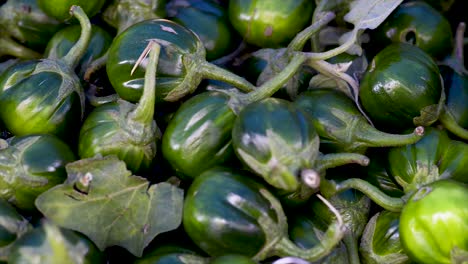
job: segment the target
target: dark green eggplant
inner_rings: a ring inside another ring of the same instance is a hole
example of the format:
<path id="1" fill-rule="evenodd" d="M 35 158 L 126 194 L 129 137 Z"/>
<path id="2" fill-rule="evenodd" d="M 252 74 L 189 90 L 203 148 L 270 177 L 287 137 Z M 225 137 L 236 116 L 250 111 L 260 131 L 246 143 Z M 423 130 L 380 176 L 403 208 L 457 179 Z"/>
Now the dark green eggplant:
<path id="1" fill-rule="evenodd" d="M 240 44 L 241 40 L 239 36 L 230 23 L 226 9 L 212 0 L 171 0 L 166 4 L 166 9 L 169 19 L 178 23 L 188 28 L 198 35 L 206 50 L 206 59 L 209 61 L 219 58 L 233 52 L 236 47 Z"/>
<path id="2" fill-rule="evenodd" d="M 94 109 L 85 120 L 80 130 L 78 146 L 78 153 L 81 158 L 89 158 L 98 155 L 106 156 L 112 154 L 117 156 L 126 163 L 128 169 L 135 173 L 146 171 L 150 168 L 156 155 L 156 143 L 160 136 L 160 131 L 154 119 L 156 80 L 156 70 L 159 63 L 160 45 L 154 42 L 150 42 L 146 50 L 142 54 L 142 61 L 147 64 L 143 94 L 138 104 L 133 104 L 123 100 L 118 101 L 105 104 Z M 150 55 L 150 59 L 146 59 L 148 50 Z"/>
<path id="3" fill-rule="evenodd" d="M 429 127 L 424 137 L 416 143 L 398 147 L 390 148 L 387 157 L 388 161 L 386 170 L 404 191 L 404 195 L 396 197 L 389 196 L 378 187 L 362 179 L 356 178 L 351 178 L 339 183 L 326 181 L 321 186 L 321 190 L 327 197 L 331 194 L 351 188 L 361 191 L 371 198 L 374 202 L 387 210 L 397 212 L 401 211 L 407 199 L 425 185 L 445 179 L 450 179 L 464 183 L 468 183 L 468 168 L 465 166 L 468 158 L 468 144 L 455 140 L 449 138 L 446 131 L 431 127 Z"/>
<path id="4" fill-rule="evenodd" d="M 79 61 L 75 70 L 79 77 L 83 78 L 85 72 L 91 62 L 95 59 L 100 57 L 106 53 L 112 41 L 112 35 L 97 25 L 91 25 L 91 35 L 88 47 Z M 52 36 L 48 43 L 44 52 L 44 56 L 50 59 L 59 59 L 65 56 L 78 40 L 80 36 L 81 28 L 79 25 L 71 25 L 62 29 Z"/>
<path id="5" fill-rule="evenodd" d="M 320 141 L 310 116 L 299 109 L 292 103 L 283 99 L 274 98 L 270 97 L 250 104 L 241 110 L 234 124 L 232 131 L 232 141 L 233 147 L 239 159 L 258 175 L 275 188 L 291 193 L 288 197 L 298 195 L 297 200 L 307 200 L 313 193 L 313 189 L 317 190 L 320 180 L 326 169 L 350 163 L 357 163 L 365 166 L 369 162 L 368 158 L 360 154 L 348 153 L 337 153 L 322 155 L 319 151 L 319 145 Z"/>
<path id="6" fill-rule="evenodd" d="M 53 59 L 31 60 L 18 63 L 7 69 L 0 77 L 0 104 L 2 108 L 0 118 L 8 130 L 17 136 L 35 133 L 51 133 L 67 139 L 73 138 L 81 122 L 84 112 L 85 97 L 80 81 L 74 71 L 75 66 L 83 55 L 89 43 L 91 28 L 90 22 L 80 7 L 74 5 L 70 11 L 80 22 L 82 30 L 79 40 L 65 56 L 59 59 Z"/>
<path id="7" fill-rule="evenodd" d="M 346 228 L 346 232 L 342 240 L 345 246 L 350 264 L 360 264 L 359 255 L 359 240 L 366 225 L 367 224 L 370 211 L 371 202 L 369 198 L 356 190 L 347 190 L 331 197 L 328 200 L 337 210 L 343 219 Z M 309 210 L 324 223 L 329 224 L 337 218 L 319 199 L 311 199 L 307 204 L 304 210 Z"/>
<path id="8" fill-rule="evenodd" d="M 350 152 L 365 153 L 368 147 L 400 146 L 413 143 L 418 141 L 424 135 L 424 127 L 418 127 L 410 134 L 404 135 L 390 134 L 379 130 L 371 126 L 360 112 L 352 100 L 342 92 L 332 89 L 314 89 L 301 93 L 294 102 L 297 107 L 310 114 L 314 126 L 320 138 L 320 147 L 323 152 Z"/>
<path id="9" fill-rule="evenodd" d="M 175 22 L 163 19 L 153 19 L 140 22 L 126 29 L 115 38 L 109 50 L 106 66 L 107 73 L 113 87 L 117 93 L 122 99 L 132 102 L 138 101 L 142 93 L 144 69 L 145 65 L 140 65 L 131 76 L 130 72 L 137 59 L 146 46 L 149 38 L 161 44 L 161 52 L 157 80 L 158 86 L 156 98 L 157 102 L 167 101 L 171 102 L 176 101 L 195 91 L 198 86 L 203 79 L 215 79 L 227 82 L 242 90 L 251 91 L 255 88 L 251 83 L 227 70 L 207 62 L 205 58 L 206 50 L 197 35 L 187 28 Z"/>
<path id="10" fill-rule="evenodd" d="M 132 25 L 144 20 L 160 18 L 166 17 L 166 9 L 165 9 L 167 0 L 112 0 L 102 13 L 102 17 L 105 22 L 115 28 L 117 32 L 117 36 L 119 34 Z"/>
<path id="11" fill-rule="evenodd" d="M 116 35 L 118 35 L 131 26 L 139 22 L 151 19 L 164 18 L 166 14 L 165 8 L 166 0 L 112 0 L 106 7 L 102 13 L 101 18 L 108 24 L 116 29 Z M 89 80 L 93 74 L 106 65 L 108 58 L 108 51 L 98 58 L 95 59 L 89 66 L 84 75 L 84 80 Z"/>
<path id="12" fill-rule="evenodd" d="M 468 168 L 466 165 L 468 161 L 468 144 L 460 141 L 450 139 L 445 131 L 430 127 L 427 131 L 426 135 L 417 143 L 390 149 L 388 155 L 388 169 L 391 174 L 407 194 L 418 190 L 421 186 L 440 179 L 453 179 L 461 182 L 468 183 Z"/>
<path id="13" fill-rule="evenodd" d="M 386 211 L 384 210 L 374 215 L 369 221 L 366 226 L 362 236 L 359 250 L 361 254 L 361 259 L 364 264 L 403 264 L 412 263 L 405 251 L 401 243 L 399 229 L 399 223 L 400 213 Z"/>
<path id="14" fill-rule="evenodd" d="M 211 256 L 220 256 L 228 254 L 240 254 L 250 257 L 256 261 L 260 261 L 270 256 L 295 256 L 308 261 L 316 261 L 329 254 L 342 238 L 344 226 L 340 217 L 329 226 L 321 243 L 309 249 L 302 249 L 294 244 L 288 237 L 287 220 L 280 203 L 261 183 L 254 180 L 245 172 L 238 172 L 231 169 L 218 167 L 206 171 L 196 178 L 190 186 L 184 203 L 183 224 L 185 230 L 194 243 Z"/>
<path id="15" fill-rule="evenodd" d="M 142 258 L 137 259 L 133 264 L 254 264 L 258 263 L 249 258 L 249 257 L 237 254 L 232 254 L 224 255 L 216 257 L 208 257 L 200 255 L 199 253 L 195 251 L 177 244 L 165 244 L 154 249 L 145 254 Z"/>
<path id="16" fill-rule="evenodd" d="M 28 220 L 27 220 L 20 214 L 16 210 L 11 204 L 4 200 L 0 198 L 0 263 L 6 262 L 10 253 L 11 246 L 14 242 L 16 240 L 29 230 L 32 228 Z"/>
<path id="17" fill-rule="evenodd" d="M 404 195 L 403 188 L 399 185 L 395 179 L 389 171 L 388 148 L 373 148 L 366 152 L 366 155 L 369 157 L 370 161 L 369 165 L 367 167 L 363 167 L 361 175 L 365 176 L 362 178 L 371 184 L 376 186 L 386 194 L 392 197 L 400 197 Z"/>
<path id="18" fill-rule="evenodd" d="M 61 140 L 52 135 L 42 134 L 44 135 L 32 135 L 21 137 L 14 137 L 2 142 L 7 143 L 5 148 L 0 149 L 0 198 L 5 199 L 19 208 L 25 210 L 33 210 L 35 207 L 34 202 L 36 197 L 43 192 L 54 186 L 63 182 L 67 176 L 65 169 L 66 164 L 75 160 L 75 156 L 70 147 Z"/>
<path id="19" fill-rule="evenodd" d="M 439 11 L 424 1 L 421 0 L 417 1 L 410 1 L 399 5 L 385 21 L 373 32 L 372 39 L 384 47 L 390 43 L 401 42 L 409 43 L 418 47 L 431 56 L 438 58 L 443 58 L 450 53 L 453 43 L 453 36 L 451 26 L 448 19 Z"/>
<path id="20" fill-rule="evenodd" d="M 323 220 L 315 216 L 310 210 L 305 210 L 302 206 L 300 208 L 287 214 L 288 220 L 288 231 L 290 239 L 298 246 L 304 249 L 312 248 L 320 243 L 326 231 L 327 225 Z M 318 264 L 350 263 L 346 246 L 341 240 L 340 243 L 326 256 L 320 260 L 313 263 Z"/>
<path id="21" fill-rule="evenodd" d="M 40 225 L 30 230 L 12 244 L 11 253 L 8 259 L 8 263 L 12 264 L 29 263 L 53 264 L 56 263 L 79 264 L 95 264 L 106 263 L 104 255 L 88 238 L 81 234 L 71 230 L 58 227 L 49 220 L 42 219 Z"/>
<path id="22" fill-rule="evenodd" d="M 21 58 L 40 58 L 43 51 L 51 37 L 65 25 L 55 19 L 50 17 L 40 9 L 37 0 L 9 0 L 0 7 L 0 44 L 0 57 L 4 54 L 12 55 Z M 16 39 L 19 43 L 14 42 Z"/>
<path id="23" fill-rule="evenodd" d="M 209 259 L 200 255 L 195 251 L 177 244 L 164 244 L 148 251 L 140 258 L 137 259 L 132 263 L 137 264 L 199 264 L 208 264 Z"/>
<path id="24" fill-rule="evenodd" d="M 444 82 L 444 86 L 446 94 L 445 112 L 444 110 L 439 120 L 445 128 L 455 135 L 465 140 L 468 140 L 468 72 L 464 65 L 464 36 L 466 25 L 464 22 L 458 24 L 455 40 L 456 45 L 455 46 L 452 55 L 444 60 L 444 65 L 439 66 Z"/>
<path id="25" fill-rule="evenodd" d="M 360 87 L 359 96 L 363 109 L 377 127 L 391 131 L 401 131 L 418 126 L 429 126 L 439 119 L 440 114 L 443 110 L 445 95 L 442 88 L 442 83 L 438 67 L 434 60 L 425 52 L 418 47 L 405 43 L 395 43 L 389 45 L 375 56 L 363 76 Z"/>
<path id="26" fill-rule="evenodd" d="M 162 139 L 162 152 L 164 157 L 179 174 L 194 178 L 207 169 L 214 166 L 223 164 L 234 156 L 231 145 L 231 132 L 237 114 L 242 108 L 251 103 L 270 96 L 283 86 L 296 72 L 304 60 L 302 55 L 298 54 L 282 72 L 249 94 L 242 94 L 223 89 L 218 91 L 209 91 L 193 96 L 182 104 L 169 122 Z"/>

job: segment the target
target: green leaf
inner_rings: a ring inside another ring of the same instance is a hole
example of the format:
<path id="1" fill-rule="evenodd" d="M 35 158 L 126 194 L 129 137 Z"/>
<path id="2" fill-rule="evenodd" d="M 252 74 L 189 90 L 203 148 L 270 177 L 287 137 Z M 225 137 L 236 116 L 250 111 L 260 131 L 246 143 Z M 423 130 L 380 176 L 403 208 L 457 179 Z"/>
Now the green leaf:
<path id="1" fill-rule="evenodd" d="M 176 229 L 181 223 L 183 200 L 183 190 L 165 182 L 151 185 L 145 178 L 134 176 L 126 169 L 126 165 L 115 156 L 85 159 L 70 163 L 66 166 L 68 178 L 63 184 L 55 186 L 42 194 L 36 199 L 36 206 L 40 212 L 60 226 L 81 232 L 87 236 L 102 250 L 110 246 L 117 245 L 123 247 L 136 256 L 142 256 L 143 250 L 158 234 Z"/>
<path id="2" fill-rule="evenodd" d="M 402 0 L 357 0 L 351 3 L 351 9 L 348 14 L 346 14 L 344 18 L 346 21 L 355 25 L 355 28 L 362 29 L 374 29 L 378 27 L 393 11 L 396 8 L 404 1 Z"/>

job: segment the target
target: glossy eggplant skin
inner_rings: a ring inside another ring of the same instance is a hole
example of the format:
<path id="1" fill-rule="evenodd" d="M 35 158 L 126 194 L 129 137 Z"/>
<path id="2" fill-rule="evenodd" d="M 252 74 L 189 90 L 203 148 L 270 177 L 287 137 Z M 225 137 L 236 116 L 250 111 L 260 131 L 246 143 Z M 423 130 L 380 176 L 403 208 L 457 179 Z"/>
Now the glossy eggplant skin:
<path id="1" fill-rule="evenodd" d="M 37 133 L 48 133 L 56 135 L 64 139 L 69 139 L 73 137 L 80 123 L 84 109 L 84 93 L 80 81 L 73 70 L 59 61 L 55 60 L 43 59 L 45 60 L 30 60 L 18 63 L 7 69 L 0 76 L 0 105 L 2 105 L 2 110 L 0 113 L 0 117 L 8 130 L 16 136 L 20 136 Z"/>
<path id="2" fill-rule="evenodd" d="M 234 27 L 244 39 L 248 43 L 264 48 L 275 48 L 286 44 L 294 38 L 294 36 L 310 23 L 312 15 L 315 5 L 314 1 L 302 0 L 291 1 L 273 0 L 256 1 L 252 0 L 231 0 L 228 7 L 229 18 Z"/>
<path id="3" fill-rule="evenodd" d="M 418 47 L 433 57 L 442 59 L 451 52 L 453 44 L 453 36 L 451 26 L 448 19 L 443 16 L 442 13 L 432 7 L 426 2 L 421 0 L 417 1 L 410 1 L 399 5 L 389 17 L 375 30 L 374 39 L 383 46 L 397 42 L 404 42 L 409 43 Z"/>
<path id="4" fill-rule="evenodd" d="M 262 214 L 270 215 L 271 219 L 276 219 L 276 215 L 269 201 L 258 191 L 263 188 L 261 184 L 251 179 L 244 173 L 235 172 L 227 168 L 214 168 L 206 171 L 194 180 L 189 188 L 184 202 L 183 219 L 183 225 L 187 233 L 194 243 L 211 256 L 218 256 L 235 253 L 252 257 L 262 248 L 266 240 L 265 235 L 258 223 L 258 215 L 247 213 L 249 207 Z"/>
<path id="5" fill-rule="evenodd" d="M 225 93 L 208 91 L 197 95 L 183 103 L 174 115 L 167 126 L 162 138 L 162 152 L 164 157 L 171 165 L 174 170 L 183 177 L 195 178 L 205 170 L 209 169 L 214 166 L 221 165 L 235 157 L 232 146 L 231 133 L 236 115 L 228 105 L 229 97 Z"/>
<path id="6" fill-rule="evenodd" d="M 468 158 L 468 144 L 450 138 L 445 130 L 440 130 L 436 128 L 428 128 L 426 134 L 421 140 L 414 144 L 390 149 L 387 156 L 388 164 L 387 170 L 403 189 L 405 193 L 410 193 L 416 191 L 422 186 L 441 179 L 451 179 L 468 184 L 468 169 L 466 165 Z"/>
<path id="7" fill-rule="evenodd" d="M 8 259 L 8 263 L 14 264 L 25 263 L 35 263 L 30 259 L 37 260 L 41 263 L 48 264 L 56 263 L 85 264 L 100 264 L 105 263 L 105 258 L 103 253 L 98 249 L 94 243 L 82 234 L 69 229 L 61 228 L 48 220 L 43 219 L 40 224 L 26 233 L 13 244 L 11 252 Z"/>
<path id="8" fill-rule="evenodd" d="M 452 115 L 455 120 L 457 124 L 464 128 L 468 128 L 468 104 L 465 102 L 468 102 L 468 77 L 466 73 L 460 73 L 454 70 L 447 66 L 439 66 L 444 82 L 444 86 L 446 94 L 446 108 L 448 112 Z"/>
<path id="9" fill-rule="evenodd" d="M 197 36 L 190 30 L 172 21 L 161 19 L 152 19 L 143 21 L 132 25 L 116 37 L 113 41 L 109 49 L 108 60 L 106 66 L 106 70 L 110 81 L 117 94 L 123 99 L 132 102 L 138 101 L 142 93 L 144 82 L 144 66 L 138 66 L 135 72 L 131 75 L 132 69 L 148 43 L 148 39 L 157 39 L 161 45 L 161 50 L 156 80 L 158 86 L 156 94 L 156 102 L 160 101 L 169 100 L 171 93 L 175 93 L 176 88 L 184 84 L 184 80 L 189 72 L 182 59 L 190 54 L 196 54 L 201 49 L 203 49 L 203 45 Z"/>
<path id="10" fill-rule="evenodd" d="M 54 186 L 63 182 L 67 176 L 65 169 L 66 164 L 75 160 L 76 158 L 70 147 L 58 138 L 52 135 L 42 134 L 19 137 L 15 137 L 8 140 L 8 147 L 0 150 L 0 181 L 1 197 L 23 210 L 35 210 L 34 199 L 43 192 Z"/>
<path id="11" fill-rule="evenodd" d="M 218 4 L 212 0 L 192 0 L 186 1 L 172 0 L 167 3 L 166 7 L 168 18 L 190 29 L 198 35 L 206 50 L 206 57 L 208 61 L 216 59 L 226 55 L 234 50 L 241 40 L 237 33 L 232 26 L 229 20 L 226 8 Z"/>
<path id="12" fill-rule="evenodd" d="M 384 210 L 374 215 L 367 224 L 361 239 L 360 247 L 360 251 L 363 263 L 368 264 L 399 264 L 412 263 L 405 251 L 401 243 L 399 229 L 400 217 L 400 213 L 386 211 Z"/>
<path id="13" fill-rule="evenodd" d="M 72 5 L 78 5 L 84 10 L 88 17 L 92 17 L 99 13 L 101 9 L 105 4 L 106 0 L 37 0 L 39 6 L 47 15 L 56 19 L 60 21 L 64 21 L 70 19 L 71 15 L 69 14 L 69 10 Z"/>
<path id="14" fill-rule="evenodd" d="M 289 101 L 272 97 L 249 104 L 243 109 L 235 121 L 232 134 L 233 147 L 238 157 L 257 174 L 262 177 L 270 184 L 276 188 L 292 192 L 298 190 L 301 184 L 299 175 L 303 169 L 312 169 L 318 155 L 319 139 L 311 118 Z"/>
<path id="15" fill-rule="evenodd" d="M 115 103 L 109 103 L 95 108 L 88 116 L 81 127 L 80 131 L 78 147 L 78 155 L 82 158 L 89 158 L 99 154 L 104 156 L 113 154 L 117 156 L 126 163 L 127 167 L 134 173 L 147 172 L 153 163 L 153 160 L 157 150 L 155 133 L 146 131 L 141 138 L 139 131 L 126 130 L 126 124 L 121 124 L 122 120 L 120 116 L 126 116 L 130 107 L 128 102 L 120 101 Z M 139 136 L 132 136 L 136 132 Z"/>
<path id="16" fill-rule="evenodd" d="M 100 57 L 106 53 L 112 41 L 112 35 L 97 25 L 92 25 L 91 32 L 91 39 L 85 53 L 78 63 L 77 67 L 75 70 L 79 77 L 83 78 L 85 72 L 90 63 L 95 59 Z M 81 29 L 80 25 L 70 25 L 55 33 L 49 41 L 44 52 L 44 56 L 48 58 L 60 59 L 60 58 L 64 57 L 78 40 L 80 35 Z"/>
<path id="17" fill-rule="evenodd" d="M 370 64 L 361 81 L 359 97 L 364 110 L 377 127 L 392 131 L 401 131 L 421 125 L 428 126 L 435 122 L 439 117 L 442 108 L 444 96 L 441 83 L 440 73 L 437 65 L 429 55 L 415 46 L 405 43 L 396 43 L 388 46 L 377 54 Z"/>
<path id="18" fill-rule="evenodd" d="M 400 237 L 403 247 L 412 260 L 418 263 L 463 263 L 468 253 L 468 202 L 468 189 L 465 184 L 450 180 L 440 180 L 423 186 L 409 198 L 400 215 Z"/>

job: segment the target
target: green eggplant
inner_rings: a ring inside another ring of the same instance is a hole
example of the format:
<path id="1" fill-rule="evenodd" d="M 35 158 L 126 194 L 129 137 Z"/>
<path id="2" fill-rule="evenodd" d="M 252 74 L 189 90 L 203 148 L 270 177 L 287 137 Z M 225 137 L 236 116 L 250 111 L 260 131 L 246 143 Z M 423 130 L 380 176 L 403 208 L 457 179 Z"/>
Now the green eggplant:
<path id="1" fill-rule="evenodd" d="M 424 1 L 421 0 L 417 1 L 411 1 L 400 4 L 384 22 L 373 31 L 372 39 L 381 46 L 385 46 L 391 43 L 400 42 L 409 43 L 418 47 L 428 54 L 436 58 L 443 58 L 450 53 L 453 43 L 453 36 L 451 26 L 448 19 L 439 11 Z"/>
<path id="2" fill-rule="evenodd" d="M 166 14 L 165 8 L 166 0 L 112 0 L 105 8 L 102 13 L 101 16 L 104 21 L 111 26 L 116 29 L 116 35 L 118 35 L 131 26 L 139 22 L 150 19 L 164 18 Z M 92 61 L 84 74 L 84 80 L 90 80 L 92 74 L 96 72 L 107 64 L 109 51 Z"/>
<path id="3" fill-rule="evenodd" d="M 407 199 L 425 185 L 445 179 L 450 179 L 464 183 L 468 182 L 468 170 L 465 164 L 468 157 L 468 144 L 460 141 L 450 139 L 445 130 L 440 130 L 433 127 L 428 127 L 427 132 L 423 138 L 416 143 L 404 146 L 390 148 L 386 157 L 387 161 L 386 171 L 403 190 L 404 194 L 401 196 L 390 196 L 383 192 L 380 188 L 362 179 L 356 178 L 351 178 L 339 183 L 327 181 L 321 185 L 321 191 L 326 193 L 327 198 L 330 194 L 352 188 L 362 191 L 375 202 L 386 210 L 397 212 L 401 211 Z"/>
<path id="4" fill-rule="evenodd" d="M 391 131 L 401 131 L 418 126 L 429 126 L 438 120 L 444 106 L 445 96 L 438 67 L 434 60 L 425 52 L 418 47 L 405 43 L 395 43 L 389 45 L 378 53 L 372 60 L 362 78 L 359 91 L 359 99 L 364 110 L 376 127 Z"/>
<path id="5" fill-rule="evenodd" d="M 364 264 L 404 264 L 411 263 L 411 261 L 403 248 L 400 238 L 399 224 L 400 213 L 386 211 L 384 210 L 374 215 L 369 221 L 366 226 L 362 236 L 359 250 L 361 254 L 361 259 Z"/>
<path id="6" fill-rule="evenodd" d="M 81 234 L 71 230 L 58 227 L 50 221 L 43 219 L 40 225 L 30 230 L 12 244 L 11 252 L 8 259 L 8 263 L 12 264 L 27 263 L 34 263 L 49 264 L 58 263 L 81 264 L 96 264 L 105 263 L 104 255 L 88 238 Z"/>
<path id="7" fill-rule="evenodd" d="M 445 128 L 455 135 L 465 140 L 468 140 L 468 104 L 466 103 L 468 100 L 468 72 L 464 65 L 464 36 L 466 24 L 462 22 L 458 25 L 456 33 L 454 50 L 451 56 L 447 57 L 444 61 L 444 65 L 439 66 L 444 82 L 444 86 L 446 94 L 445 110 L 441 115 L 440 122 Z"/>
<path id="8" fill-rule="evenodd" d="M 241 41 L 240 37 L 232 26 L 228 18 L 227 10 L 223 7 L 212 0 L 172 0 L 167 3 L 166 8 L 168 19 L 176 22 L 188 28 L 198 35 L 206 50 L 206 59 L 209 61 L 222 57 L 234 51 Z"/>
<path id="9" fill-rule="evenodd" d="M 9 0 L 0 7 L 0 45 L 0 56 L 7 54 L 26 59 L 37 59 L 42 57 L 42 53 L 48 42 L 51 37 L 65 25 L 44 13 L 39 7 L 37 0 Z"/>
<path id="10" fill-rule="evenodd" d="M 19 214 L 16 210 L 11 204 L 4 200 L 0 198 L 0 263 L 6 262 L 10 253 L 11 246 L 14 242 L 16 240 L 33 227 L 31 225 L 21 214 Z"/>
<path id="11" fill-rule="evenodd" d="M 73 138 L 77 129 L 81 122 L 84 112 L 85 99 L 83 89 L 79 79 L 73 70 L 87 48 L 89 42 L 91 29 L 90 21 L 79 6 L 73 6 L 70 11 L 80 22 L 82 30 L 79 40 L 65 56 L 59 59 L 52 59 L 30 60 L 17 63 L 10 67 L 0 75 L 0 104 L 2 108 L 0 118 L 11 133 L 18 136 L 36 133 L 48 133 L 57 135 L 65 139 Z"/>
<path id="12" fill-rule="evenodd" d="M 254 264 L 258 263 L 249 258 L 249 257 L 237 254 L 230 254 L 214 257 L 208 257 L 200 255 L 195 251 L 179 245 L 177 244 L 166 244 L 153 249 L 140 258 L 135 261 L 134 264 Z"/>
<path id="13" fill-rule="evenodd" d="M 60 21 L 68 20 L 72 18 L 69 13 L 69 10 L 72 5 L 76 5 L 81 7 L 85 13 L 87 17 L 91 18 L 100 12 L 101 8 L 105 5 L 106 0 L 36 0 L 39 6 L 47 15 Z"/>
<path id="14" fill-rule="evenodd" d="M 128 169 L 135 173 L 146 171 L 150 168 L 156 155 L 156 143 L 160 136 L 160 131 L 154 119 L 156 80 L 156 70 L 159 63 L 160 45 L 151 41 L 148 45 L 147 49 L 142 54 L 142 62 L 147 64 L 145 75 L 144 92 L 138 104 L 133 104 L 124 100 L 120 100 L 102 105 L 95 108 L 88 116 L 85 120 L 81 128 L 78 143 L 78 155 L 82 158 L 89 158 L 98 155 L 106 156 L 112 154 L 117 156 L 126 163 Z M 147 51 L 149 51 L 150 58 L 146 59 Z"/>
<path id="15" fill-rule="evenodd" d="M 401 243 L 405 251 L 414 262 L 427 264 L 432 263 L 465 263 L 468 258 L 468 202 L 468 187 L 464 184 L 449 180 L 441 180 L 429 184 L 421 188 L 409 198 L 401 213 L 399 229 Z"/>
<path id="16" fill-rule="evenodd" d="M 261 183 L 254 180 L 245 172 L 236 171 L 226 168 L 216 167 L 204 172 L 191 183 L 184 202 L 183 219 L 184 229 L 195 244 L 211 256 L 220 256 L 228 254 L 240 254 L 251 258 L 255 261 L 260 261 L 270 256 L 294 256 L 309 261 L 316 261 L 328 255 L 343 237 L 344 227 L 340 215 L 327 229 L 321 243 L 309 249 L 303 249 L 297 246 L 288 238 L 287 220 L 280 203 Z"/>
<path id="17" fill-rule="evenodd" d="M 368 158 L 360 154 L 348 153 L 334 153 L 323 156 L 319 151 L 319 145 L 320 141 L 310 116 L 299 109 L 292 103 L 283 99 L 270 97 L 250 104 L 241 110 L 234 124 L 232 131 L 232 144 L 238 158 L 253 171 L 271 185 L 278 189 L 288 192 L 290 197 L 296 196 L 297 201 L 306 200 L 313 194 L 313 189 L 317 189 L 326 169 L 350 163 L 357 163 L 364 166 L 368 164 Z"/>
<path id="18" fill-rule="evenodd" d="M 164 244 L 148 251 L 140 258 L 137 259 L 132 263 L 137 264 L 163 264 L 167 263 L 176 264 L 208 264 L 208 259 L 200 255 L 195 251 L 177 244 Z"/>
<path id="19" fill-rule="evenodd" d="M 75 70 L 79 77 L 83 78 L 85 72 L 91 62 L 95 59 L 100 57 L 106 53 L 112 41 L 112 36 L 102 28 L 96 25 L 91 25 L 91 35 L 87 49 L 79 61 Z M 79 25 L 70 25 L 55 33 L 49 41 L 44 52 L 44 56 L 51 59 L 59 59 L 65 56 L 73 46 L 79 39 L 81 29 Z"/>
<path id="20" fill-rule="evenodd" d="M 315 6 L 315 2 L 306 0 L 287 1 L 275 0 L 253 1 L 255 0 L 230 0 L 228 6 L 229 18 L 233 26 L 240 34 L 246 42 L 262 48 L 277 48 L 283 46 L 293 39 L 295 35 L 308 26 L 310 23 Z"/>
<path id="21" fill-rule="evenodd" d="M 336 17 L 332 12 L 324 12 L 323 16 L 313 24 L 309 26 L 297 34 L 286 47 L 274 49 L 272 48 L 262 48 L 245 55 L 238 59 L 237 72 L 251 82 L 257 85 L 261 85 L 282 71 L 284 67 L 288 64 L 295 51 L 299 52 L 303 50 L 306 43 L 330 22 Z M 284 85 L 273 95 L 276 97 L 294 100 L 300 92 L 308 88 L 309 82 L 313 74 L 313 69 L 306 65 L 302 65 L 301 69 Z"/>
<path id="22" fill-rule="evenodd" d="M 187 28 L 173 21 L 162 19 L 152 19 L 143 21 L 133 25 L 122 32 L 114 39 L 109 50 L 106 70 L 111 83 L 116 92 L 122 99 L 132 102 L 138 101 L 142 94 L 144 65 L 140 65 L 131 76 L 130 72 L 142 51 L 146 46 L 149 38 L 161 44 L 161 51 L 159 67 L 157 77 L 158 88 L 156 98 L 156 102 L 171 102 L 176 101 L 195 91 L 198 86 L 203 79 L 215 79 L 229 83 L 242 90 L 250 91 L 255 88 L 251 83 L 227 70 L 207 62 L 205 58 L 206 50 L 197 35 Z"/>
<path id="23" fill-rule="evenodd" d="M 369 147 L 399 146 L 414 143 L 421 139 L 424 133 L 424 127 L 417 127 L 411 134 L 403 135 L 392 134 L 381 131 L 371 126 L 366 119 L 360 112 L 351 98 L 350 98 L 340 91 L 332 89 L 313 89 L 308 91 L 301 93 L 294 102 L 297 107 L 310 114 L 314 126 L 320 138 L 320 148 L 325 152 L 350 152 L 365 153 Z"/>
<path id="24" fill-rule="evenodd" d="M 160 18 L 166 17 L 166 5 L 167 0 L 111 0 L 102 13 L 102 17 L 105 22 L 115 28 L 117 32 L 117 36 L 119 34 L 132 25 L 144 20 Z"/>
<path id="25" fill-rule="evenodd" d="M 390 149 L 388 155 L 388 169 L 390 173 L 403 189 L 405 193 L 413 192 L 419 189 L 421 186 L 440 179 L 453 179 L 461 182 L 468 183 L 468 169 L 465 165 L 468 160 L 468 144 L 457 140 L 453 140 L 449 138 L 446 131 L 431 127 L 427 129 L 427 134 L 417 143 Z"/>
<path id="26" fill-rule="evenodd" d="M 32 210 L 35 208 L 34 201 L 38 195 L 54 186 L 63 182 L 67 176 L 65 169 L 66 164 L 76 159 L 74 154 L 68 145 L 58 138 L 52 135 L 45 134 L 9 138 L 8 141 L 2 140 L 6 147 L 0 149 L 0 198 L 5 199 L 19 208 L 23 210 Z"/>
<path id="27" fill-rule="evenodd" d="M 231 145 L 231 131 L 238 112 L 247 105 L 253 102 L 269 97 L 279 89 L 297 72 L 304 60 L 303 54 L 297 54 L 282 72 L 250 93 L 242 94 L 223 89 L 201 93 L 192 97 L 183 103 L 169 122 L 162 139 L 162 152 L 164 157 L 171 165 L 178 174 L 192 178 L 196 177 L 205 170 L 216 165 L 220 165 L 231 160 L 234 155 Z"/>
<path id="28" fill-rule="evenodd" d="M 323 222 L 323 219 L 316 217 L 310 210 L 306 210 L 302 207 L 287 214 L 288 220 L 288 231 L 290 239 L 298 246 L 304 249 L 312 248 L 318 244 L 320 244 L 326 230 L 327 224 Z M 346 246 L 341 240 L 340 243 L 326 256 L 320 260 L 313 263 L 318 264 L 350 263 Z"/>
<path id="29" fill-rule="evenodd" d="M 360 192 L 350 189 L 328 198 L 329 202 L 334 206 L 343 219 L 346 228 L 346 232 L 342 240 L 346 248 L 348 259 L 350 264 L 360 264 L 359 253 L 359 244 L 358 242 L 368 221 L 368 217 L 370 212 L 371 200 Z M 311 199 L 307 204 L 304 210 L 310 211 L 324 223 L 329 224 L 336 218 L 320 200 L 316 199 Z"/>
<path id="30" fill-rule="evenodd" d="M 374 148 L 369 150 L 366 154 L 369 157 L 370 161 L 369 165 L 367 167 L 363 167 L 362 175 L 364 175 L 363 179 L 371 184 L 376 186 L 386 194 L 392 197 L 400 197 L 404 195 L 403 189 L 397 182 L 389 170 L 388 148 Z"/>

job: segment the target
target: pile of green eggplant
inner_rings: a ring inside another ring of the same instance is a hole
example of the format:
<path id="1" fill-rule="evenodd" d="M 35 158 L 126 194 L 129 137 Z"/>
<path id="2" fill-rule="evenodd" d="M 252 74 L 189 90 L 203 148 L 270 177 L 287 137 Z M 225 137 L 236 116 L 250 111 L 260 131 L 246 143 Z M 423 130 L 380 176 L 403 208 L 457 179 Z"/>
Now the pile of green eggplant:
<path id="1" fill-rule="evenodd" d="M 468 45 L 466 9 L 462 0 L 46 0 L 4 0 L 0 2 L 0 263 L 23 264 L 316 264 L 320 263 L 345 264 L 468 264 L 468 74 L 463 48 Z"/>

